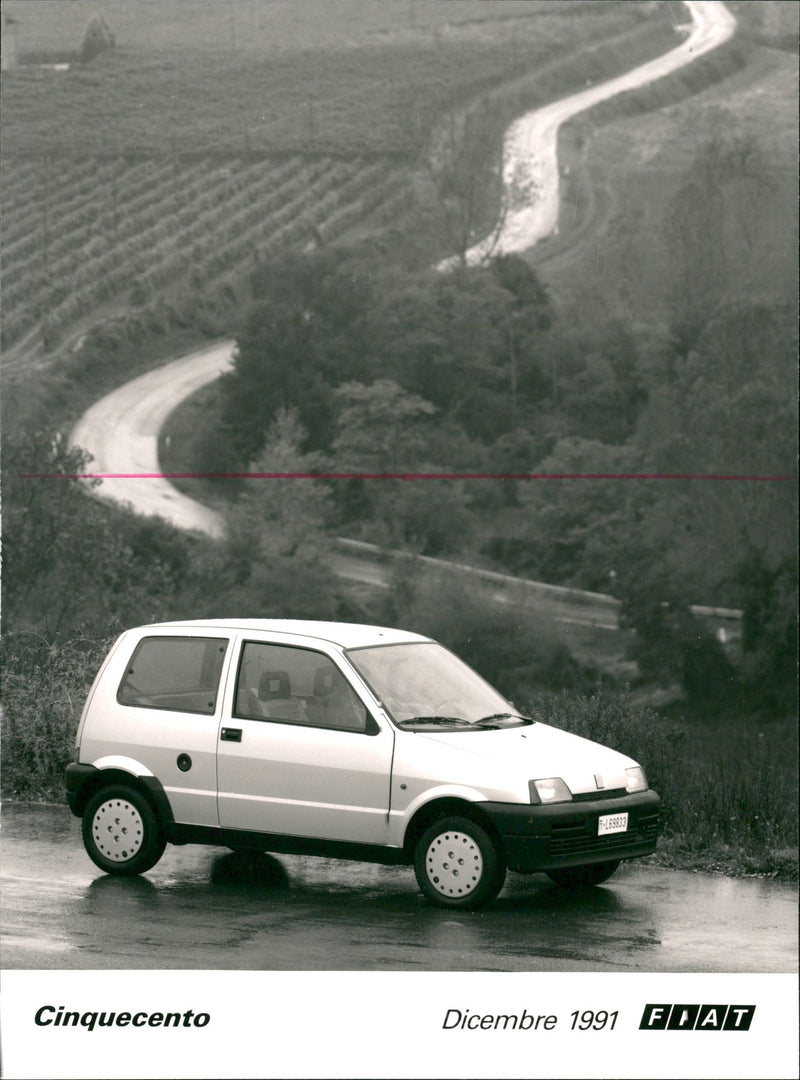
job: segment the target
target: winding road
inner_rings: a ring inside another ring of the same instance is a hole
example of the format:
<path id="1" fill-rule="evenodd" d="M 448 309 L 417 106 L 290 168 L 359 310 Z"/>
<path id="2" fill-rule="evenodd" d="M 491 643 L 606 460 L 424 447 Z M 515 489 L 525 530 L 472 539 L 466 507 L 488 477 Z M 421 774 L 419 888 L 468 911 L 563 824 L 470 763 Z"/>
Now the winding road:
<path id="1" fill-rule="evenodd" d="M 167 417 L 183 400 L 217 378 L 232 365 L 234 342 L 224 341 L 171 362 L 129 382 L 96 403 L 84 415 L 71 434 L 71 443 L 89 452 L 93 475 L 102 478 L 97 495 L 129 505 L 141 514 L 156 515 L 181 528 L 220 538 L 225 526 L 219 515 L 177 491 L 161 474 L 158 456 L 158 435 Z M 735 32 L 736 20 L 720 0 L 684 0 L 692 20 L 686 40 L 673 50 L 623 75 L 560 100 L 523 116 L 508 129 L 504 150 L 505 209 L 495 233 L 468 252 L 468 261 L 473 265 L 492 255 L 528 250 L 557 227 L 559 196 L 557 136 L 561 123 L 615 95 L 640 87 L 671 73 L 727 41 Z"/>
<path id="2" fill-rule="evenodd" d="M 562 124 L 590 108 L 619 94 L 640 88 L 668 75 L 728 41 L 736 31 L 736 20 L 723 3 L 684 0 L 693 21 L 687 39 L 673 50 L 618 77 L 569 96 L 525 115 L 512 124 L 506 134 L 503 153 L 503 208 L 500 221 L 492 234 L 466 252 L 467 265 L 477 265 L 492 257 L 526 251 L 557 230 L 559 211 L 558 133 Z M 443 269 L 460 262 L 460 257 L 455 256 L 439 265 Z"/>
<path id="3" fill-rule="evenodd" d="M 201 532 L 213 537 L 221 537 L 225 529 L 218 514 L 181 493 L 161 475 L 158 453 L 158 435 L 168 416 L 180 402 L 215 380 L 232 366 L 234 341 L 223 341 L 168 363 L 127 383 L 98 401 L 85 413 L 72 432 L 70 443 L 87 451 L 91 457 L 92 472 L 103 476 L 98 494 L 113 501 L 128 505 L 141 514 L 159 516 L 177 527 Z"/>

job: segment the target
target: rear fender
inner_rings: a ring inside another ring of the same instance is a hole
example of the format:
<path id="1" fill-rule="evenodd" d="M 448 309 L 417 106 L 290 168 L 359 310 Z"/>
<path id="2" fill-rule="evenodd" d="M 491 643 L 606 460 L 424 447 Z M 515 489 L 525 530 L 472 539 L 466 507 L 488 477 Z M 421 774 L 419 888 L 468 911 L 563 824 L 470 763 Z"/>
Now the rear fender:
<path id="1" fill-rule="evenodd" d="M 152 772 L 140 762 L 135 759 L 121 755 L 109 755 L 98 759 L 90 763 L 96 769 L 100 771 L 112 769 L 119 770 L 129 773 L 134 777 L 153 777 Z"/>
<path id="2" fill-rule="evenodd" d="M 174 817 L 171 805 L 161 782 L 143 765 L 134 759 L 119 755 L 108 755 L 88 765 L 74 765 L 67 768 L 75 772 L 75 781 L 71 784 L 68 779 L 68 801 L 74 815 L 81 816 L 89 800 L 99 789 L 113 784 L 128 783 L 143 793 L 152 805 L 167 839 L 171 841 L 174 834 Z"/>

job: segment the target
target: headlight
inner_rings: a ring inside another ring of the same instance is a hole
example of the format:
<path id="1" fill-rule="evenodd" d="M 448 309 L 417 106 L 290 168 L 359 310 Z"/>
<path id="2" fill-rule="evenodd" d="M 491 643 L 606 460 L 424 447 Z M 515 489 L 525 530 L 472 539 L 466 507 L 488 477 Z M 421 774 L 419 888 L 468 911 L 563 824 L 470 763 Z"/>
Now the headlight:
<path id="1" fill-rule="evenodd" d="M 544 804 L 568 801 L 572 801 L 572 794 L 564 781 L 560 778 L 548 778 L 529 781 L 530 799 L 532 804 Z"/>
<path id="2" fill-rule="evenodd" d="M 640 766 L 626 768 L 626 785 L 628 793 L 631 793 L 648 790 L 648 786 L 644 771 Z"/>

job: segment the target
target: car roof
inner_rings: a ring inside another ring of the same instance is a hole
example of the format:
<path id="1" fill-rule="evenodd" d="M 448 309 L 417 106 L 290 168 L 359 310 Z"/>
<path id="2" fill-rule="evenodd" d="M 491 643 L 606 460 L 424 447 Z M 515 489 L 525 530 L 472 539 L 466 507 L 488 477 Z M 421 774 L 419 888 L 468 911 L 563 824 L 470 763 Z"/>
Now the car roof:
<path id="1" fill-rule="evenodd" d="M 326 641 L 344 648 L 350 648 L 374 645 L 426 641 L 431 639 L 415 633 L 395 628 L 364 624 L 293 619 L 204 619 L 178 621 L 153 624 L 147 628 L 183 628 L 233 631 L 237 630 L 256 633 L 276 633 Z"/>

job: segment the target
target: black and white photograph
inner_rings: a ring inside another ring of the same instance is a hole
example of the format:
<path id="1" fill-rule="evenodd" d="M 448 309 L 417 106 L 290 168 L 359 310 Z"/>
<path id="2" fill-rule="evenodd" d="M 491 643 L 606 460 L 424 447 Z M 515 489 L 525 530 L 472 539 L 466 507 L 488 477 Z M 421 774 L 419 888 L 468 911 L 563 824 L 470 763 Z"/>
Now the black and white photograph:
<path id="1" fill-rule="evenodd" d="M 2 465 L 0 1051 L 6 1080 L 281 1078 L 503 1078 L 793 1080 L 798 1076 L 798 0 L 1 0 L 0 144 Z"/>

